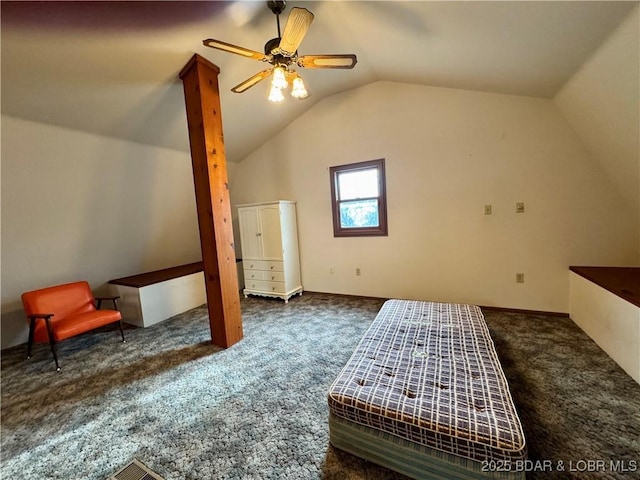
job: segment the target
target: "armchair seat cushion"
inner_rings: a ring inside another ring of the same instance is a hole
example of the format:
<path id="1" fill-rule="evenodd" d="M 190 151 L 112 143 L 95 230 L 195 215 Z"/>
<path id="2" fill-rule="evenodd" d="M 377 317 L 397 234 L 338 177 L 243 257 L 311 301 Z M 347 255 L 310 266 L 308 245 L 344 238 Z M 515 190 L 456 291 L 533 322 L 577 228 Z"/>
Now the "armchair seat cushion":
<path id="1" fill-rule="evenodd" d="M 57 342 L 101 327 L 115 322 L 121 320 L 121 315 L 119 311 L 111 310 L 94 310 L 57 319 L 53 315 L 51 322 L 54 338 Z M 34 338 L 35 342 L 48 342 L 49 338 L 47 332 L 46 324 L 43 322 L 38 322 L 35 327 Z"/>

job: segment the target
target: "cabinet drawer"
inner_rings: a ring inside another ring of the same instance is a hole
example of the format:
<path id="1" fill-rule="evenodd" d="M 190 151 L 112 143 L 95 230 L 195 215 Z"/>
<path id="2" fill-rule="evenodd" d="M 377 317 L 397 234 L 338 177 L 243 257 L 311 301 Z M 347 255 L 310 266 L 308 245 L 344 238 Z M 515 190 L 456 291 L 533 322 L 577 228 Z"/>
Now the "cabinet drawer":
<path id="1" fill-rule="evenodd" d="M 245 270 L 256 270 L 269 271 L 284 272 L 283 262 L 258 260 L 254 260 L 252 261 L 244 261 L 243 264 Z"/>
<path id="2" fill-rule="evenodd" d="M 284 273 L 285 272 L 277 271 L 249 270 L 245 269 L 244 274 L 245 281 L 262 280 L 277 282 L 285 282 Z"/>
<path id="3" fill-rule="evenodd" d="M 250 281 L 245 281 L 245 289 L 249 290 L 253 290 L 272 293 L 277 293 L 284 294 L 284 283 L 280 282 L 276 282 L 260 280 Z"/>
<path id="4" fill-rule="evenodd" d="M 266 280 L 274 282 L 284 282 L 285 280 L 284 272 L 280 271 L 264 271 L 263 274 L 263 279 Z"/>
<path id="5" fill-rule="evenodd" d="M 264 271 L 258 270 L 252 270 L 244 269 L 244 274 L 245 282 L 247 282 L 257 280 L 263 280 L 264 278 L 264 274 L 269 273 Z"/>

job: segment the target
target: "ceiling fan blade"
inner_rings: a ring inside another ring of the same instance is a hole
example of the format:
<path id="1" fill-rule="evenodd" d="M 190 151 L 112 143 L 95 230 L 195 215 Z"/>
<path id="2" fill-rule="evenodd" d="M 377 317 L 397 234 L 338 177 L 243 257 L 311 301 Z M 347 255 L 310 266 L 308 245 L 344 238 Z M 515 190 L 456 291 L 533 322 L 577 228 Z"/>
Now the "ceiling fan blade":
<path id="1" fill-rule="evenodd" d="M 231 90 L 236 93 L 242 93 L 269 76 L 272 72 L 272 68 L 270 68 L 260 72 L 256 74 L 244 81 L 232 88 Z"/>
<path id="2" fill-rule="evenodd" d="M 248 49 L 214 39 L 207 39 L 203 41 L 203 45 L 231 53 L 243 56 L 248 58 L 252 58 L 256 60 L 265 61 L 267 60 L 267 56 L 259 52 Z"/>
<path id="3" fill-rule="evenodd" d="M 295 7 L 291 9 L 279 46 L 280 53 L 285 56 L 290 57 L 294 55 L 307 32 L 310 25 L 314 19 L 314 15 L 308 9 Z"/>
<path id="4" fill-rule="evenodd" d="M 352 69 L 357 62 L 357 57 L 353 54 L 337 54 L 333 55 L 306 55 L 298 58 L 297 63 L 300 67 L 309 68 L 325 68 L 348 69 Z"/>

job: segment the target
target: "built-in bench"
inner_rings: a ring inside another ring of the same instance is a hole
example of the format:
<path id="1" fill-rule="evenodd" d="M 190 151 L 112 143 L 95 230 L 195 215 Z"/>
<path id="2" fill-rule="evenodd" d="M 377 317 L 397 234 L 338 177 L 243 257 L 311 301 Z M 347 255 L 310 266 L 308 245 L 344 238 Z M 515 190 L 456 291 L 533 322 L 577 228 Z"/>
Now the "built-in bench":
<path id="1" fill-rule="evenodd" d="M 206 293 L 202 261 L 193 263 L 149 272 L 112 280 L 108 283 L 115 286 L 121 298 L 120 305 L 123 321 L 141 327 L 147 327 L 167 319 L 173 316 L 206 303 Z"/>
<path id="2" fill-rule="evenodd" d="M 570 317 L 579 326 L 614 360 L 633 378 L 640 384 L 640 267 L 600 267 L 570 266 Z"/>

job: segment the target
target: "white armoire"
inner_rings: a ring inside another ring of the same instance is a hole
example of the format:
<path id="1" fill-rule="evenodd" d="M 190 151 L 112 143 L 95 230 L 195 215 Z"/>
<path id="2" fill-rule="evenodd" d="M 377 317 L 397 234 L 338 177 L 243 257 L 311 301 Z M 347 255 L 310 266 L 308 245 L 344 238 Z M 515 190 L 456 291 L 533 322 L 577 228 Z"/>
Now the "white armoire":
<path id="1" fill-rule="evenodd" d="M 287 303 L 290 297 L 302 291 L 297 230 L 296 203 L 292 201 L 282 201 L 238 205 L 239 221 L 245 287 L 243 291 L 245 298 L 250 294 L 282 298 Z"/>

